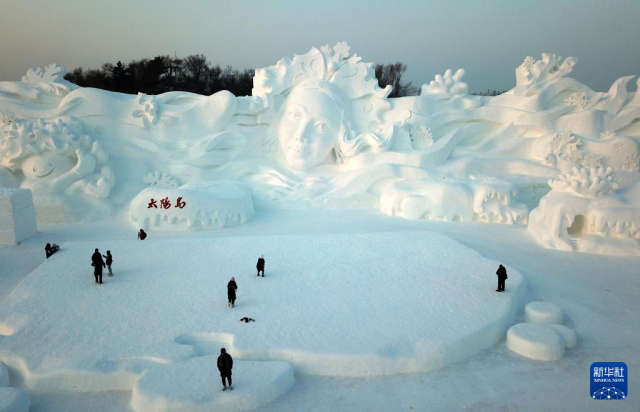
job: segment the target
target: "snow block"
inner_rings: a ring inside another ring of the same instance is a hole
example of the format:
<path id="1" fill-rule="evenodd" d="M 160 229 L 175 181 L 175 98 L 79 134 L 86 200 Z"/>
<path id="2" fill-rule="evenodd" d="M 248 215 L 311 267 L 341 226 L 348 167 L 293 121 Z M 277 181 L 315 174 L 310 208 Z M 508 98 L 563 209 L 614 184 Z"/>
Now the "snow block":
<path id="1" fill-rule="evenodd" d="M 556 305 L 545 302 L 531 302 L 525 306 L 525 312 L 524 317 L 526 322 L 544 325 L 553 324 L 561 324 L 563 321 L 563 314 L 561 309 Z"/>
<path id="2" fill-rule="evenodd" d="M 567 327 L 562 325 L 556 324 L 551 324 L 546 326 L 557 332 L 564 340 L 565 344 L 565 348 L 571 348 L 577 345 L 577 337 L 575 332 Z"/>
<path id="3" fill-rule="evenodd" d="M 0 188 L 0 245 L 14 245 L 25 239 L 30 237 L 37 233 L 37 226 L 35 216 L 35 209 L 33 205 L 33 199 L 30 190 L 26 189 L 9 188 Z"/>
<path id="4" fill-rule="evenodd" d="M 4 363 L 0 362 L 0 387 L 8 387 L 10 384 L 9 376 L 7 367 Z"/>
<path id="5" fill-rule="evenodd" d="M 558 360 L 564 356 L 565 348 L 565 343 L 562 337 L 552 329 L 545 326 L 529 323 L 521 323 L 513 326 L 508 330 L 507 335 L 506 346 L 514 352 L 528 358 L 545 361 Z"/>
<path id="6" fill-rule="evenodd" d="M 257 362 L 253 361 L 234 361 L 233 376 L 233 391 L 229 390 L 223 392 L 220 374 L 217 368 L 217 355 L 212 356 L 196 357 L 183 362 L 160 366 L 147 372 L 134 385 L 132 396 L 132 408 L 137 411 L 187 411 L 192 412 L 253 410 L 277 398 L 288 391 L 293 385 L 295 380 L 292 366 L 286 362 L 274 361 Z"/>
<path id="7" fill-rule="evenodd" d="M 4 388 L 0 388 L 0 412 L 28 412 L 30 407 L 30 400 L 26 392 L 20 389 L 8 387 Z"/>

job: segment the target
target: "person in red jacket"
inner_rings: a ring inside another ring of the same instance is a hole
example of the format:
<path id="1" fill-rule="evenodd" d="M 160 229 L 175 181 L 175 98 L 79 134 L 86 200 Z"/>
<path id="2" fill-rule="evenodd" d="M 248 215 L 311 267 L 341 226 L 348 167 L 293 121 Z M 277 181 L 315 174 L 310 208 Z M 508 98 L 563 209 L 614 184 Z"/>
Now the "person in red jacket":
<path id="1" fill-rule="evenodd" d="M 232 376 L 233 360 L 231 356 L 226 353 L 226 348 L 221 348 L 221 353 L 217 360 L 217 366 L 220 372 L 223 385 L 223 392 L 227 389 L 225 378 L 228 382 L 230 390 L 233 390 L 232 383 Z"/>

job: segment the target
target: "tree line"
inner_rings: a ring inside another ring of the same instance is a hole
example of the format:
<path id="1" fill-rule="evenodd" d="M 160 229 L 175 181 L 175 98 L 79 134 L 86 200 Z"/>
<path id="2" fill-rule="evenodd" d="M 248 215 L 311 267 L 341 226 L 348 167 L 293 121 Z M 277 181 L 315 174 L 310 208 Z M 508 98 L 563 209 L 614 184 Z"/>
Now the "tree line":
<path id="1" fill-rule="evenodd" d="M 227 90 L 237 96 L 251 95 L 255 70 L 237 70 L 228 65 L 224 68 L 210 63 L 204 55 L 196 54 L 180 59 L 168 56 L 157 56 L 152 59 L 134 60 L 125 65 L 120 60 L 116 64 L 104 63 L 100 69 L 89 69 L 77 68 L 64 75 L 65 79 L 82 87 L 90 87 L 117 92 L 131 94 L 143 93 L 152 95 L 172 91 L 185 91 L 205 95 L 210 95 L 222 90 Z M 399 97 L 419 94 L 420 89 L 409 82 L 403 81 L 402 77 L 408 67 L 404 63 L 397 62 L 388 64 L 377 64 L 374 69 L 380 87 L 393 86 L 393 90 L 389 97 Z"/>

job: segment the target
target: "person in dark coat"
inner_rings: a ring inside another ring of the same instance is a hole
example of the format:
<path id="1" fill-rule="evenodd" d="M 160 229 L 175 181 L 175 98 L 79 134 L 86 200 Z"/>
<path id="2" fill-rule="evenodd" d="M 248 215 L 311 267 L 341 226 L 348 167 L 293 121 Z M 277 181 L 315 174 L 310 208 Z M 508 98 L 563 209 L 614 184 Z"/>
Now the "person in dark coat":
<path id="1" fill-rule="evenodd" d="M 260 276 L 261 271 L 262 273 L 262 277 L 264 277 L 264 272 L 265 262 L 264 257 L 265 256 L 261 255 L 257 263 L 257 276 Z"/>
<path id="2" fill-rule="evenodd" d="M 49 258 L 55 253 L 59 250 L 59 246 L 56 244 L 55 243 L 52 245 L 49 243 L 47 243 L 45 247 L 46 256 L 47 260 Z"/>
<path id="3" fill-rule="evenodd" d="M 227 286 L 228 302 L 229 300 L 228 306 L 229 306 L 233 308 L 236 299 L 236 295 L 237 285 L 234 277 L 232 277 Z"/>
<path id="4" fill-rule="evenodd" d="M 94 253 L 92 256 L 92 266 L 94 266 L 94 271 L 95 283 L 102 284 L 102 269 L 106 266 L 103 260 L 98 248 L 96 248 Z"/>
<path id="5" fill-rule="evenodd" d="M 231 356 L 226 353 L 226 348 L 221 348 L 221 353 L 217 360 L 217 366 L 220 372 L 223 385 L 223 392 L 227 389 L 225 378 L 227 379 L 229 385 L 229 389 L 233 391 L 232 382 L 232 374 L 233 360 Z"/>
<path id="6" fill-rule="evenodd" d="M 505 291 L 505 281 L 508 277 L 506 269 L 503 265 L 500 264 L 498 269 L 496 273 L 498 277 L 498 289 L 495 291 L 500 292 Z"/>
<path id="7" fill-rule="evenodd" d="M 138 233 L 138 239 L 140 240 L 144 240 L 147 236 L 146 232 L 142 229 L 140 229 L 140 231 Z"/>
<path id="8" fill-rule="evenodd" d="M 107 254 L 108 255 L 102 255 L 106 260 L 106 262 L 105 262 L 108 269 L 108 276 L 111 277 L 113 276 L 113 272 L 112 271 L 111 266 L 113 262 L 113 258 L 110 251 L 108 249 Z"/>

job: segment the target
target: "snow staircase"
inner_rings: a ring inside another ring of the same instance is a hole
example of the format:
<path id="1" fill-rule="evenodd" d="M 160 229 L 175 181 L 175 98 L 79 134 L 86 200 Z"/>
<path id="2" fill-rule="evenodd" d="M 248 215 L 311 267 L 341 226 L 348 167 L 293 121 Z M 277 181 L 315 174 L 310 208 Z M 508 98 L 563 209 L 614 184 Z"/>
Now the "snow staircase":
<path id="1" fill-rule="evenodd" d="M 579 240 L 576 238 L 570 238 L 570 243 L 574 251 L 575 251 L 579 252 L 580 250 L 579 244 Z"/>

